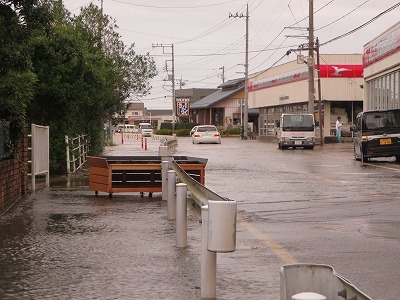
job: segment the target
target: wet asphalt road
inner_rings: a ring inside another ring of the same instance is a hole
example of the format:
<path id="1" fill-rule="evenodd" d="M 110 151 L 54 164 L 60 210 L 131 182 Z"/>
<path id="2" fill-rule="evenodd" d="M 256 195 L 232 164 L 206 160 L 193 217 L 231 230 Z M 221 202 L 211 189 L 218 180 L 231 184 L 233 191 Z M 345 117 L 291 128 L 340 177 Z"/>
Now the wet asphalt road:
<path id="1" fill-rule="evenodd" d="M 192 145 L 190 138 L 179 138 L 176 155 L 183 155 L 208 158 L 206 170 L 206 186 L 216 193 L 238 201 L 237 249 L 234 253 L 218 254 L 217 299 L 279 299 L 279 267 L 291 263 L 318 263 L 332 265 L 336 271 L 374 299 L 398 299 L 400 278 L 400 196 L 398 192 L 400 166 L 389 159 L 379 159 L 363 165 L 352 157 L 352 144 L 330 144 L 310 150 L 278 150 L 276 145 L 255 140 L 243 141 L 236 138 L 224 138 L 221 145 Z M 134 194 L 115 194 L 111 200 L 104 193 L 97 197 L 87 188 L 87 178 L 73 181 L 68 188 L 63 180 L 53 180 L 50 189 L 42 189 L 23 199 L 6 214 L 0 217 L 0 299 L 200 299 L 200 253 L 201 229 L 197 219 L 190 214 L 188 225 L 188 249 L 175 248 L 174 221 L 166 220 L 166 204 L 157 193 L 150 199 Z M 150 140 L 147 151 L 140 148 L 140 142 L 130 139 L 120 146 L 107 147 L 105 155 L 157 155 L 159 142 Z"/>

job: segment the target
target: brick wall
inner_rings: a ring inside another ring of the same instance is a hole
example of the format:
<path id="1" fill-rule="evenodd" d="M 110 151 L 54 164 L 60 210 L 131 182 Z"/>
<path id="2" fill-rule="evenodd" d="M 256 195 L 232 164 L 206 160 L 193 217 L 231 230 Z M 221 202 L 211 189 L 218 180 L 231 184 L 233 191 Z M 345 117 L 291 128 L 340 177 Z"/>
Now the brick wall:
<path id="1" fill-rule="evenodd" d="M 21 197 L 21 195 L 25 194 L 27 190 L 28 158 L 28 142 L 27 133 L 25 135 L 18 143 L 14 154 L 14 158 L 0 161 L 0 209 L 5 209 L 9 205 L 13 203 Z M 25 131 L 27 132 L 27 127 Z"/>

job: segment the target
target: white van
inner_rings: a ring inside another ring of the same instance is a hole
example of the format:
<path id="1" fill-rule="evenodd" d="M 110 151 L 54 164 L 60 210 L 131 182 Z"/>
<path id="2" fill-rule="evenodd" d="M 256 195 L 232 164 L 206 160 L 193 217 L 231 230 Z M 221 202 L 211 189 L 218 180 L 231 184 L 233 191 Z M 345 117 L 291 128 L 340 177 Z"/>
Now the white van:
<path id="1" fill-rule="evenodd" d="M 138 132 L 140 134 L 143 136 L 146 136 L 151 137 L 153 135 L 153 131 L 152 126 L 150 123 L 139 123 Z"/>
<path id="2" fill-rule="evenodd" d="M 117 132 L 135 133 L 139 132 L 138 131 L 138 127 L 136 125 L 120 124 L 117 127 Z"/>

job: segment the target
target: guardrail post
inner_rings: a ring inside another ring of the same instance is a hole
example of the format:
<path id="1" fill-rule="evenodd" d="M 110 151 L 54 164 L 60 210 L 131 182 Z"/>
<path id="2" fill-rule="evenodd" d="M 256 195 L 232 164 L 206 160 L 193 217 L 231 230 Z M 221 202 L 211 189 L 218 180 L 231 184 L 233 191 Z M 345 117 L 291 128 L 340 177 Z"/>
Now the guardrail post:
<path id="1" fill-rule="evenodd" d="M 163 156 L 167 156 L 169 155 L 168 151 L 168 147 L 164 145 L 160 145 L 159 148 L 159 150 L 158 155 L 162 157 Z"/>
<path id="2" fill-rule="evenodd" d="M 167 219 L 170 220 L 175 220 L 176 218 L 176 172 L 172 170 L 169 170 L 167 176 L 168 185 L 167 194 Z"/>
<path id="3" fill-rule="evenodd" d="M 177 183 L 176 186 L 176 243 L 176 247 L 187 247 L 187 185 L 183 183 Z"/>
<path id="4" fill-rule="evenodd" d="M 207 298 L 216 299 L 216 275 L 217 271 L 216 267 L 217 257 L 217 252 L 208 251 L 208 214 L 208 205 L 201 206 L 202 212 L 201 211 L 202 221 L 202 225 L 201 248 L 201 298 Z"/>
<path id="5" fill-rule="evenodd" d="M 167 200 L 168 198 L 168 187 L 167 178 L 169 166 L 169 162 L 167 161 L 162 161 L 161 164 L 162 185 L 162 200 Z"/>

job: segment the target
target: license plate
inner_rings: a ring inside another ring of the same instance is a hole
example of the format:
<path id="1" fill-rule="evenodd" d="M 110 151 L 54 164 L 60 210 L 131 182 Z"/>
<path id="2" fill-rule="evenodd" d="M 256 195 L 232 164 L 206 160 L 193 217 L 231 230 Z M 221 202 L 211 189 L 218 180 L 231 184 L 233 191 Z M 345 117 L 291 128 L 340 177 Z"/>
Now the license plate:
<path id="1" fill-rule="evenodd" d="M 302 141 L 295 141 L 295 145 L 302 145 Z"/>
<path id="2" fill-rule="evenodd" d="M 392 144 L 392 142 L 391 138 L 387 138 L 385 139 L 380 139 L 380 145 L 385 145 Z"/>

